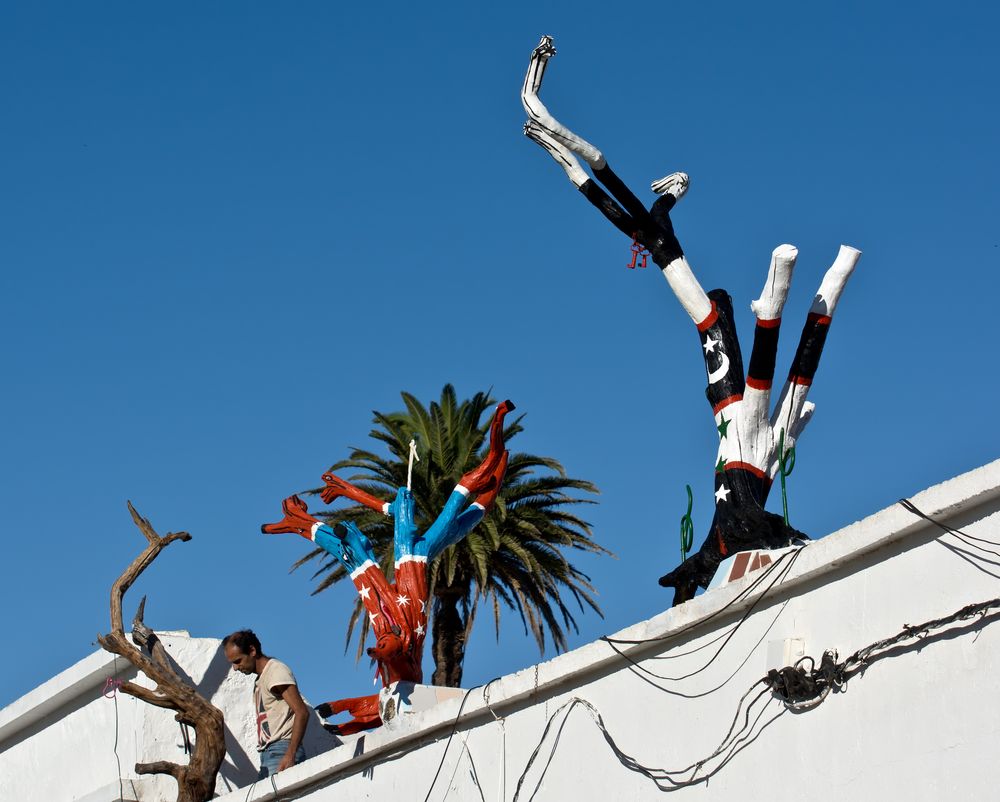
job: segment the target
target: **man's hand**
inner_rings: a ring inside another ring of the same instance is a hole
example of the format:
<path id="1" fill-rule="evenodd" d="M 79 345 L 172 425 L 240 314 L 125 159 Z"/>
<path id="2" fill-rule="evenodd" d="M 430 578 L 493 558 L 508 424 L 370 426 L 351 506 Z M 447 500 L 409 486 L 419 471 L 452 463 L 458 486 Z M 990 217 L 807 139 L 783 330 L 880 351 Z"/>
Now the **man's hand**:
<path id="1" fill-rule="evenodd" d="M 278 766 L 275 773 L 280 772 L 294 765 L 294 751 L 290 748 L 285 754 Z"/>
<path id="2" fill-rule="evenodd" d="M 302 742 L 307 726 L 309 715 L 309 709 L 302 698 L 296 685 L 288 685 L 272 688 L 272 692 L 281 697 L 290 707 L 294 715 L 293 728 L 289 742 L 289 746 L 284 756 L 278 766 L 276 772 L 285 770 L 295 764 L 295 754 Z"/>

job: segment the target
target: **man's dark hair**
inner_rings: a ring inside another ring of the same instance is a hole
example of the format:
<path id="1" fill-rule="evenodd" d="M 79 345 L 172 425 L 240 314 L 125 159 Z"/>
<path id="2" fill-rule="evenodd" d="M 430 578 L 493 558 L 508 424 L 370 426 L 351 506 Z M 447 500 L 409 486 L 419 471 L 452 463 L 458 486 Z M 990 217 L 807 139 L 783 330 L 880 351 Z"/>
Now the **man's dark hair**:
<path id="1" fill-rule="evenodd" d="M 224 649 L 231 644 L 235 646 L 244 654 L 249 654 L 250 647 L 254 647 L 259 655 L 263 654 L 261 644 L 256 634 L 251 629 L 245 629 L 234 632 L 226 637 L 222 643 L 222 648 Z"/>

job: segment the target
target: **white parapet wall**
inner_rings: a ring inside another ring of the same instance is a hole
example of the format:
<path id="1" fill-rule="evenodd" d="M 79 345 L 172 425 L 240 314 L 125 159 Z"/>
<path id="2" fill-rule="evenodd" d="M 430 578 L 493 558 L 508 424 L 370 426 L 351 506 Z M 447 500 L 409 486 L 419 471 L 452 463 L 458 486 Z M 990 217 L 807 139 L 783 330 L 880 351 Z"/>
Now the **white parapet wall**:
<path id="1" fill-rule="evenodd" d="M 135 763 L 165 760 L 186 764 L 184 734 L 171 711 L 155 708 L 108 687 L 108 679 L 131 680 L 147 686 L 151 684 L 126 661 L 102 650 L 85 658 L 0 711 L 0 801 L 5 802 L 157 802 L 177 799 L 176 783 L 170 776 L 136 776 Z M 251 784 L 257 775 L 256 726 L 252 705 L 253 678 L 231 671 L 217 638 L 192 638 L 185 632 L 159 632 L 159 636 L 179 672 L 225 714 L 227 754 L 215 786 L 219 795 Z M 326 733 L 318 719 L 310 723 L 305 744 L 309 756 L 337 747 L 339 741 Z"/>
<path id="2" fill-rule="evenodd" d="M 469 691 L 422 712 L 403 714 L 390 726 L 352 737 L 327 752 L 330 740 L 311 747 L 307 761 L 255 786 L 248 678 L 229 673 L 215 642 L 164 635 L 170 654 L 226 714 L 229 751 L 219 782 L 220 802 L 383 800 L 659 800 L 664 793 L 647 774 L 685 799 L 713 800 L 980 800 L 997 798 L 1000 770 L 995 755 L 1000 738 L 1000 613 L 997 609 L 900 644 L 812 709 L 792 711 L 757 681 L 803 654 L 818 658 L 835 649 L 841 659 L 910 625 L 948 616 L 967 605 L 1000 597 L 1000 537 L 1000 460 L 917 494 L 911 500 L 925 514 L 964 533 L 965 542 L 898 504 L 818 540 L 793 555 L 611 636 Z M 120 694 L 115 702 L 101 697 L 101 688 L 114 669 L 110 655 L 91 656 L 0 712 L 0 800 L 103 802 L 120 798 L 112 747 L 116 721 L 124 777 L 137 759 L 182 758 L 180 731 L 171 717 Z M 126 779 L 125 800 L 174 800 L 172 781 L 144 779 L 145 787 Z M 730 731 L 736 736 L 722 753 L 698 765 L 714 753 Z"/>
<path id="3" fill-rule="evenodd" d="M 222 797 L 221 802 L 380 800 L 661 800 L 664 792 L 639 770 L 674 770 L 696 765 L 715 751 L 730 730 L 747 732 L 719 757 L 673 778 L 710 778 L 676 790 L 681 798 L 705 800 L 887 800 L 996 799 L 1000 768 L 995 756 L 1000 739 L 1000 614 L 994 612 L 952 625 L 946 632 L 903 643 L 812 709 L 796 713 L 766 690 L 748 716 L 733 720 L 742 698 L 755 683 L 790 656 L 836 650 L 842 658 L 907 626 L 947 616 L 967 605 L 1000 597 L 1000 555 L 998 546 L 971 540 L 976 549 L 900 506 L 893 506 L 806 546 L 779 583 L 767 590 L 770 579 L 746 593 L 767 568 L 613 635 L 613 639 L 646 643 L 613 646 L 602 639 L 422 712 L 404 716 L 395 728 L 373 731 L 278 775 L 275 780 Z M 923 512 L 969 536 L 1000 543 L 1000 465 L 1000 460 L 917 494 L 911 499 Z"/>

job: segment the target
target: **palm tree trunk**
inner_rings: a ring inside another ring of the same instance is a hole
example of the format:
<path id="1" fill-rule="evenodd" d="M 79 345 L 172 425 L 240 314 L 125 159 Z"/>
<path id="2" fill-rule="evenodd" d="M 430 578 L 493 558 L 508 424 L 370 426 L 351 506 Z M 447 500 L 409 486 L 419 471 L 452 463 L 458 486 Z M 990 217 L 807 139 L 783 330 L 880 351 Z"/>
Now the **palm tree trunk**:
<path id="1" fill-rule="evenodd" d="M 450 587 L 439 589 L 435 594 L 432 628 L 432 651 L 435 667 L 432 677 L 432 685 L 459 688 L 462 679 L 465 648 L 465 625 L 459 611 L 459 603 L 462 593 L 460 588 Z"/>

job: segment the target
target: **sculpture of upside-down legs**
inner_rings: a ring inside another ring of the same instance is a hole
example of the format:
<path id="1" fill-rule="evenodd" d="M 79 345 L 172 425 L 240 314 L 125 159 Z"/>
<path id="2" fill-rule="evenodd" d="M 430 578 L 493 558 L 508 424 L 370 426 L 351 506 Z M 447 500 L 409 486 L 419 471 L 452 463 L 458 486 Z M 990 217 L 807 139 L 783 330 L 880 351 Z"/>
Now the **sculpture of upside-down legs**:
<path id="1" fill-rule="evenodd" d="M 365 607 L 376 639 L 376 645 L 368 650 L 368 654 L 379 661 L 379 669 L 384 683 L 388 684 L 402 678 L 409 679 L 415 671 L 419 674 L 419 660 L 414 667 L 413 650 L 408 648 L 410 637 L 395 589 L 389 583 L 378 566 L 371 542 L 352 522 L 344 522 L 332 527 L 309 514 L 306 503 L 297 496 L 291 496 L 282 503 L 286 518 L 277 523 L 263 525 L 262 530 L 265 534 L 294 533 L 311 540 L 337 559 L 347 569 Z"/>
<path id="2" fill-rule="evenodd" d="M 416 533 L 413 492 L 400 487 L 393 502 L 383 501 L 329 472 L 322 475 L 326 486 L 321 495 L 327 503 L 342 496 L 394 517 L 395 584 L 390 584 L 378 566 L 370 541 L 351 521 L 331 527 L 308 513 L 307 504 L 295 495 L 283 501 L 284 520 L 261 527 L 265 534 L 294 533 L 313 541 L 338 560 L 349 573 L 367 611 L 377 643 L 366 651 L 378 664 L 380 677 L 385 687 L 401 680 L 421 683 L 423 645 L 426 633 L 428 593 L 427 562 L 467 535 L 496 500 L 506 470 L 509 454 L 504 448 L 503 423 L 505 415 L 515 407 L 508 401 L 499 404 L 490 427 L 490 446 L 481 464 L 462 476 L 441 513 L 423 536 Z M 325 716 L 344 711 L 351 712 L 353 720 L 337 727 L 343 735 L 379 725 L 377 694 L 321 704 Z"/>
<path id="3" fill-rule="evenodd" d="M 788 524 L 782 516 L 763 509 L 780 466 L 781 448 L 788 454 L 810 419 L 816 406 L 806 399 L 818 366 L 833 313 L 861 252 L 844 245 L 824 277 L 805 322 L 789 373 L 773 413 L 769 411 L 781 317 L 798 251 L 790 244 L 775 248 L 762 296 L 750 305 L 757 319 L 751 360 L 745 381 L 739 343 L 733 321 L 731 298 L 721 289 L 709 293 L 714 308 L 709 320 L 698 326 L 709 383 L 706 391 L 720 439 L 714 478 L 715 513 L 704 545 L 685 562 L 659 579 L 662 586 L 675 588 L 675 605 L 692 597 L 698 587 L 706 587 L 722 559 L 734 552 L 756 548 L 779 548 L 809 538 Z"/>
<path id="4" fill-rule="evenodd" d="M 793 446 L 812 414 L 813 405 L 805 402 L 835 307 L 860 255 L 859 250 L 843 245 L 833 266 L 827 271 L 806 322 L 789 376 L 773 415 L 768 414 L 779 323 L 798 251 L 787 244 L 775 249 L 763 295 L 751 305 L 757 320 L 754 348 L 746 381 L 729 296 L 722 289 L 705 293 L 688 264 L 670 219 L 670 211 L 689 187 L 688 176 L 677 172 L 651 184 L 658 197 L 649 211 L 609 167 L 601 151 L 557 121 L 538 97 L 547 63 L 556 54 L 551 37 L 543 37 L 531 56 L 522 91 L 522 101 L 529 118 L 524 133 L 548 152 L 564 170 L 572 183 L 615 227 L 647 248 L 699 333 L 708 382 L 707 393 L 720 439 L 715 472 L 716 511 L 705 545 L 680 566 L 660 579 L 660 585 L 676 587 L 674 604 L 690 599 L 698 586 L 706 587 L 722 557 L 731 551 L 754 547 L 774 547 L 804 537 L 781 517 L 762 509 L 783 455 Z M 583 158 L 595 177 L 591 179 L 576 157 Z"/>
<path id="5" fill-rule="evenodd" d="M 490 448 L 479 466 L 462 476 L 438 517 L 423 536 L 417 536 L 413 524 L 413 499 L 409 490 L 401 487 L 392 508 L 398 528 L 395 543 L 395 581 L 401 595 L 417 602 L 404 610 L 421 647 L 426 634 L 428 593 L 426 565 L 445 549 L 461 540 L 480 522 L 499 494 L 510 454 L 504 449 L 503 424 L 505 415 L 516 407 L 508 399 L 498 406 L 490 428 Z"/>

